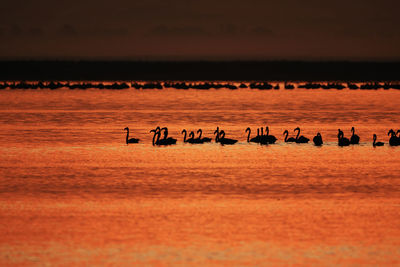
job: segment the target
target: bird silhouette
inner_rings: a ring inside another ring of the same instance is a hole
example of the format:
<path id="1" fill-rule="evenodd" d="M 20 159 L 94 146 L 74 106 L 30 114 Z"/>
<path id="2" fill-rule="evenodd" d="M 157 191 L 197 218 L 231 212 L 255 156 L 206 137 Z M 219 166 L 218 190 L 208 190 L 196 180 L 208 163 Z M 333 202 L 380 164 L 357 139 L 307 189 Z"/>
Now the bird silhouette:
<path id="1" fill-rule="evenodd" d="M 284 136 L 286 134 L 284 141 L 287 142 L 296 142 L 296 139 L 293 137 L 288 138 L 288 134 L 289 134 L 288 130 L 285 130 L 283 133 Z"/>
<path id="2" fill-rule="evenodd" d="M 188 143 L 193 144 L 201 144 L 205 143 L 200 139 L 198 138 L 194 138 L 194 133 L 192 130 L 189 135 L 189 139 L 187 141 Z"/>
<path id="3" fill-rule="evenodd" d="M 318 132 L 316 136 L 314 136 L 313 141 L 316 146 L 321 146 L 323 143 L 322 137 L 320 133 Z"/>
<path id="4" fill-rule="evenodd" d="M 358 135 L 355 135 L 355 129 L 353 126 L 351 129 L 352 135 L 350 139 L 350 144 L 359 144 L 360 138 Z"/>
<path id="5" fill-rule="evenodd" d="M 215 142 L 224 145 L 226 144 L 229 145 L 235 144 L 237 141 L 237 140 L 226 138 L 225 139 L 225 134 L 224 130 L 219 131 L 219 127 L 217 127 L 216 131 L 213 133 L 216 135 Z"/>
<path id="6" fill-rule="evenodd" d="M 389 142 L 390 146 L 398 146 L 400 143 L 399 139 L 396 135 L 396 134 L 393 129 L 390 129 L 388 133 L 388 137 L 390 134 L 390 137 Z"/>
<path id="7" fill-rule="evenodd" d="M 235 144 L 238 140 L 233 139 L 225 138 L 225 134 L 224 130 L 221 130 L 220 132 L 219 143 L 223 145 L 231 145 Z"/>
<path id="8" fill-rule="evenodd" d="M 257 136 L 252 138 L 250 138 L 251 133 L 251 129 L 252 128 L 248 127 L 245 132 L 248 133 L 247 140 L 247 142 L 250 142 L 259 143 L 260 141 L 259 129 L 257 129 Z"/>
<path id="9" fill-rule="evenodd" d="M 269 128 L 270 127 L 266 126 L 266 135 L 263 135 L 261 138 L 260 143 L 263 144 L 274 144 L 277 140 L 277 138 L 275 136 L 271 135 L 269 135 Z"/>
<path id="10" fill-rule="evenodd" d="M 184 134 L 184 138 L 183 141 L 184 143 L 188 142 L 187 138 L 186 140 L 187 134 L 186 128 L 185 130 L 184 128 L 181 133 L 182 134 Z"/>
<path id="11" fill-rule="evenodd" d="M 344 133 L 339 128 L 338 130 L 338 145 L 341 146 L 349 146 L 350 144 L 350 143 L 349 139 L 344 137 Z"/>
<path id="12" fill-rule="evenodd" d="M 303 136 L 299 136 L 300 134 L 300 128 L 298 127 L 293 130 L 296 131 L 297 131 L 296 139 L 295 139 L 296 141 L 294 142 L 299 143 L 307 143 L 309 142 L 309 138 L 307 138 Z"/>
<path id="13" fill-rule="evenodd" d="M 158 125 L 155 129 L 150 130 L 150 134 L 152 132 L 154 133 L 152 141 L 153 147 L 154 145 L 163 146 L 175 144 L 177 140 L 171 137 L 167 138 L 168 136 L 168 129 L 165 127 L 161 129 Z M 161 137 L 160 139 L 162 130 L 164 130 L 164 137 L 162 140 Z"/>
<path id="14" fill-rule="evenodd" d="M 206 137 L 202 138 L 202 129 L 198 129 L 197 134 L 199 134 L 199 137 L 197 139 L 201 140 L 203 143 L 207 142 L 211 142 L 211 138 Z"/>
<path id="15" fill-rule="evenodd" d="M 126 144 L 133 143 L 139 143 L 140 140 L 135 138 L 130 138 L 129 140 L 129 127 L 127 127 L 123 129 L 127 131 L 126 138 Z"/>
<path id="16" fill-rule="evenodd" d="M 377 139 L 377 135 L 375 134 L 373 134 L 373 144 L 374 148 L 376 146 L 382 146 L 385 144 L 382 142 L 376 142 Z"/>
<path id="17" fill-rule="evenodd" d="M 214 132 L 215 138 L 215 142 L 218 143 L 219 141 L 220 133 L 218 125 L 217 128 Z"/>
<path id="18" fill-rule="evenodd" d="M 167 127 L 163 127 L 162 129 L 161 127 L 160 133 L 161 135 L 161 131 L 165 130 L 164 131 L 164 139 L 159 140 L 162 141 L 163 145 L 165 144 L 166 145 L 176 144 L 177 141 L 178 140 L 171 137 L 168 137 L 168 129 Z"/>
<path id="19" fill-rule="evenodd" d="M 153 132 L 154 134 L 152 139 L 152 143 L 153 147 L 155 145 L 159 145 L 160 133 L 160 127 L 158 127 L 155 129 L 150 130 L 150 134 L 151 133 Z"/>

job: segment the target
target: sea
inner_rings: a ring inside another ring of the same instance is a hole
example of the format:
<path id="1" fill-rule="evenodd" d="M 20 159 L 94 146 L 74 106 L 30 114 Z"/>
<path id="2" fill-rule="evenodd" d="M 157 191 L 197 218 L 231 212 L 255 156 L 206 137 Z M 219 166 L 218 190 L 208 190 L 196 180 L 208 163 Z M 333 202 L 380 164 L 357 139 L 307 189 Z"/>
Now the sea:
<path id="1" fill-rule="evenodd" d="M 120 90 L 103 90 L 91 88 L 84 90 L 57 89 L 19 90 L 0 90 L 0 266 L 133 266 L 304 266 L 400 265 L 400 147 L 389 146 L 388 130 L 400 130 L 400 90 L 310 90 L 298 88 L 297 82 L 293 90 L 284 90 L 282 82 L 279 90 L 236 89 L 182 90 L 167 88 L 159 90 L 128 89 Z M 257 129 L 268 127 L 277 140 L 275 144 L 263 145 L 247 142 L 247 127 L 251 128 L 250 138 L 257 136 Z M 177 144 L 168 146 L 153 146 L 150 129 L 168 127 L 168 136 L 177 139 Z M 211 143 L 193 144 L 183 142 L 182 129 L 195 133 L 202 128 L 203 137 L 213 138 Z M 352 126 L 360 139 L 360 144 L 339 148 L 337 138 L 338 128 L 350 139 Z M 301 129 L 300 134 L 310 139 L 308 144 L 285 143 L 283 132 L 288 129 L 289 137 L 295 137 L 297 126 Z M 222 145 L 214 141 L 217 126 L 226 133 L 225 137 L 238 140 L 235 145 Z M 315 146 L 311 140 L 318 132 L 323 136 L 323 146 Z M 138 144 L 126 144 L 126 126 L 130 129 L 129 138 L 141 139 Z M 377 134 L 377 140 L 386 143 L 381 147 L 373 147 L 373 134 Z"/>

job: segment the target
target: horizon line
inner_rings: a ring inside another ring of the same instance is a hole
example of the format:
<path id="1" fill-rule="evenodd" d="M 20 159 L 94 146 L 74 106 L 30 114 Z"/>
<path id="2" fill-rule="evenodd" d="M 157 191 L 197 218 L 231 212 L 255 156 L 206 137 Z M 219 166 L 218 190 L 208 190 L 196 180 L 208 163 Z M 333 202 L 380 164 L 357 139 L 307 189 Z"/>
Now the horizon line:
<path id="1" fill-rule="evenodd" d="M 340 59 L 165 59 L 157 58 L 151 59 L 132 59 L 114 58 L 116 59 L 108 58 L 4 58 L 0 57 L 0 63 L 5 62 L 115 62 L 138 63 L 186 63 L 231 63 L 241 62 L 264 63 L 274 63 L 278 62 L 285 63 L 283 62 L 292 63 L 400 63 L 400 59 Z"/>

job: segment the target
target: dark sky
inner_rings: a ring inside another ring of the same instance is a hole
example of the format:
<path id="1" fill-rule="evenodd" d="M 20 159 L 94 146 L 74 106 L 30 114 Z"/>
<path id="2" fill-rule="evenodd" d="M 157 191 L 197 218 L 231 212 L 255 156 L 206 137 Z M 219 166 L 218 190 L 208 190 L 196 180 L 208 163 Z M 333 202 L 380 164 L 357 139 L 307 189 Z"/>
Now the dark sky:
<path id="1" fill-rule="evenodd" d="M 317 0 L 284 0 L 280 1 L 256 0 L 219 0 L 115 0 L 111 1 L 89 0 L 2 0 L 0 22 L 0 58 L 79 59 L 85 58 L 112 59 L 287 59 L 318 60 L 400 60 L 400 0 Z"/>

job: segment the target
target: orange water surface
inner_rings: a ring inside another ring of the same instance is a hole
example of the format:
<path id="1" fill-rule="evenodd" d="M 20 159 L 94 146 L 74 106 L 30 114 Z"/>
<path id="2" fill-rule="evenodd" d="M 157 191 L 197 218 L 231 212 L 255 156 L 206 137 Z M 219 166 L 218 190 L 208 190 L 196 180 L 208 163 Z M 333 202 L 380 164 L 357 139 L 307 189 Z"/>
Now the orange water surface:
<path id="1" fill-rule="evenodd" d="M 262 91 L 246 89 L 234 90 L 117 90 L 56 90 L 6 90 L 0 92 L 0 265 L 59 265 L 64 266 L 87 265 L 228 265 L 350 265 L 400 265 L 400 147 L 388 146 L 388 129 L 400 129 L 400 91 L 302 90 L 280 90 Z M 238 144 L 225 147 L 215 143 L 196 145 L 182 143 L 181 131 L 203 129 L 203 136 L 212 137 L 217 126 L 226 131 L 226 137 L 238 139 Z M 246 142 L 245 128 L 252 127 L 253 133 L 261 126 L 269 126 L 271 134 L 279 138 L 275 145 L 262 146 Z M 287 128 L 292 136 L 297 125 L 302 129 L 301 135 L 311 138 L 320 131 L 325 144 L 318 148 L 312 144 L 286 144 L 281 133 Z M 159 125 L 169 127 L 169 135 L 178 139 L 178 144 L 168 147 L 154 147 L 151 143 L 152 136 L 149 131 Z M 352 125 L 361 139 L 359 146 L 337 147 L 337 129 L 341 128 L 349 138 Z M 125 145 L 125 126 L 130 126 L 132 137 L 140 138 L 140 144 Z M 371 139 L 374 132 L 386 146 L 373 148 Z"/>

